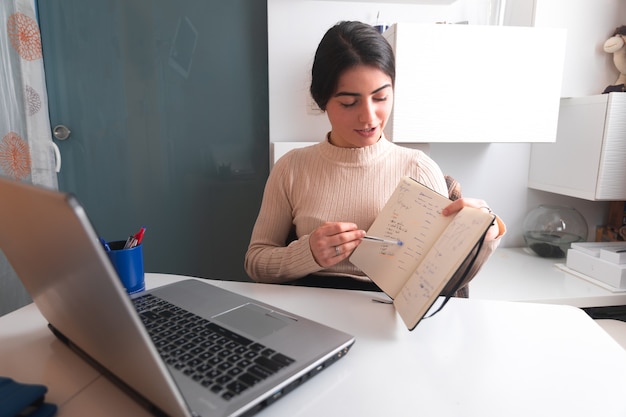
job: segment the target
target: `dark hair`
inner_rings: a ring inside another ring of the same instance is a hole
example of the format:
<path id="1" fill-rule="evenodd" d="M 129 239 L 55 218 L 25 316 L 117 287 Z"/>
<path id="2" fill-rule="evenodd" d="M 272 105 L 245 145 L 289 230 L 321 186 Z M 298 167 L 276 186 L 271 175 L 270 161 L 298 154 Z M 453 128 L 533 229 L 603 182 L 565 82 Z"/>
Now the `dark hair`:
<path id="1" fill-rule="evenodd" d="M 622 25 L 622 26 L 617 27 L 614 31 L 612 36 L 616 36 L 619 35 L 623 36 L 626 35 L 626 25 Z"/>
<path id="2" fill-rule="evenodd" d="M 392 48 L 385 38 L 371 25 L 355 21 L 342 21 L 330 28 L 323 37 L 316 51 L 311 73 L 312 77 L 310 92 L 320 109 L 325 110 L 329 100 L 336 90 L 339 78 L 344 71 L 358 65 L 365 65 L 374 67 L 382 71 L 390 77 L 394 86 L 395 80 L 395 60 Z"/>

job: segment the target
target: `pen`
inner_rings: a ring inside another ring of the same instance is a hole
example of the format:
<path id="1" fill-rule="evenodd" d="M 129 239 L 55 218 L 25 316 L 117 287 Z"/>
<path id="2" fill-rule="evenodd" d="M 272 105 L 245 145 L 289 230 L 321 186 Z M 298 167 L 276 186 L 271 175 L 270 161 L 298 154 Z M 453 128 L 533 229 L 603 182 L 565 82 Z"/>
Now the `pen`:
<path id="1" fill-rule="evenodd" d="M 395 245 L 402 246 L 403 242 L 399 240 L 394 240 L 388 239 L 372 236 L 366 236 L 362 239 L 383 243 L 393 244 Z"/>
<path id="2" fill-rule="evenodd" d="M 137 246 L 142 242 L 143 238 L 146 228 L 142 227 L 138 232 L 133 235 L 129 236 L 125 244 L 124 249 L 128 249 L 133 248 Z"/>
<path id="3" fill-rule="evenodd" d="M 99 240 L 102 245 L 107 253 L 108 252 L 111 250 L 110 247 L 106 241 L 101 237 L 99 237 Z"/>
<path id="4" fill-rule="evenodd" d="M 136 244 L 136 239 L 133 237 L 135 236 L 129 236 L 124 245 L 123 249 L 128 249 L 134 247 Z"/>
<path id="5" fill-rule="evenodd" d="M 146 229 L 147 228 L 143 227 L 133 236 L 136 241 L 136 242 L 134 246 L 141 244 Z"/>

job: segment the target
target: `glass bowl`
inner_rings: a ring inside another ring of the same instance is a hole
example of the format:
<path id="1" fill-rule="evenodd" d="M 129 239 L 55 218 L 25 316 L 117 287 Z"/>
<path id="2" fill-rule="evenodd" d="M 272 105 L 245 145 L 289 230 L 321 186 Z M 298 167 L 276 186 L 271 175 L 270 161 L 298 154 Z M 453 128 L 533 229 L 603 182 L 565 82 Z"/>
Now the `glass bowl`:
<path id="1" fill-rule="evenodd" d="M 587 241 L 588 226 L 583 216 L 575 209 L 571 207 L 555 205 L 541 205 L 530 211 L 526 217 L 523 224 L 523 234 L 526 245 L 539 256 L 549 258 L 564 258 L 572 242 Z"/>

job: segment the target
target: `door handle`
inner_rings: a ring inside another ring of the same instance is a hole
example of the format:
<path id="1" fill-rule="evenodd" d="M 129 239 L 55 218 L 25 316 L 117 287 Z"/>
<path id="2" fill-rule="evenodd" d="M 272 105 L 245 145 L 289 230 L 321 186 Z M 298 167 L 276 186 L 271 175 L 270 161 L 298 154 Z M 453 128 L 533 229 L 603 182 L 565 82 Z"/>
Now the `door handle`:
<path id="1" fill-rule="evenodd" d="M 58 140 L 64 140 L 68 139 L 71 133 L 71 130 L 64 125 L 58 125 L 53 128 L 53 133 L 54 137 Z"/>

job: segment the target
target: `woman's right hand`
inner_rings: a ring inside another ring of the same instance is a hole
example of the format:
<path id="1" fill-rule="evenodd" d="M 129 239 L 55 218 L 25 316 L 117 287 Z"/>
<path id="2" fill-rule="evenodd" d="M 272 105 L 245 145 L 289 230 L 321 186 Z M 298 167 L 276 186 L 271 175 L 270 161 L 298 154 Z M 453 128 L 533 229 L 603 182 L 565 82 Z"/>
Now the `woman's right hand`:
<path id="1" fill-rule="evenodd" d="M 312 232 L 309 237 L 309 243 L 312 254 L 316 262 L 321 266 L 325 268 L 332 266 L 349 257 L 353 251 L 361 242 L 365 234 L 365 230 L 359 230 L 356 224 L 344 222 L 326 222 Z"/>

